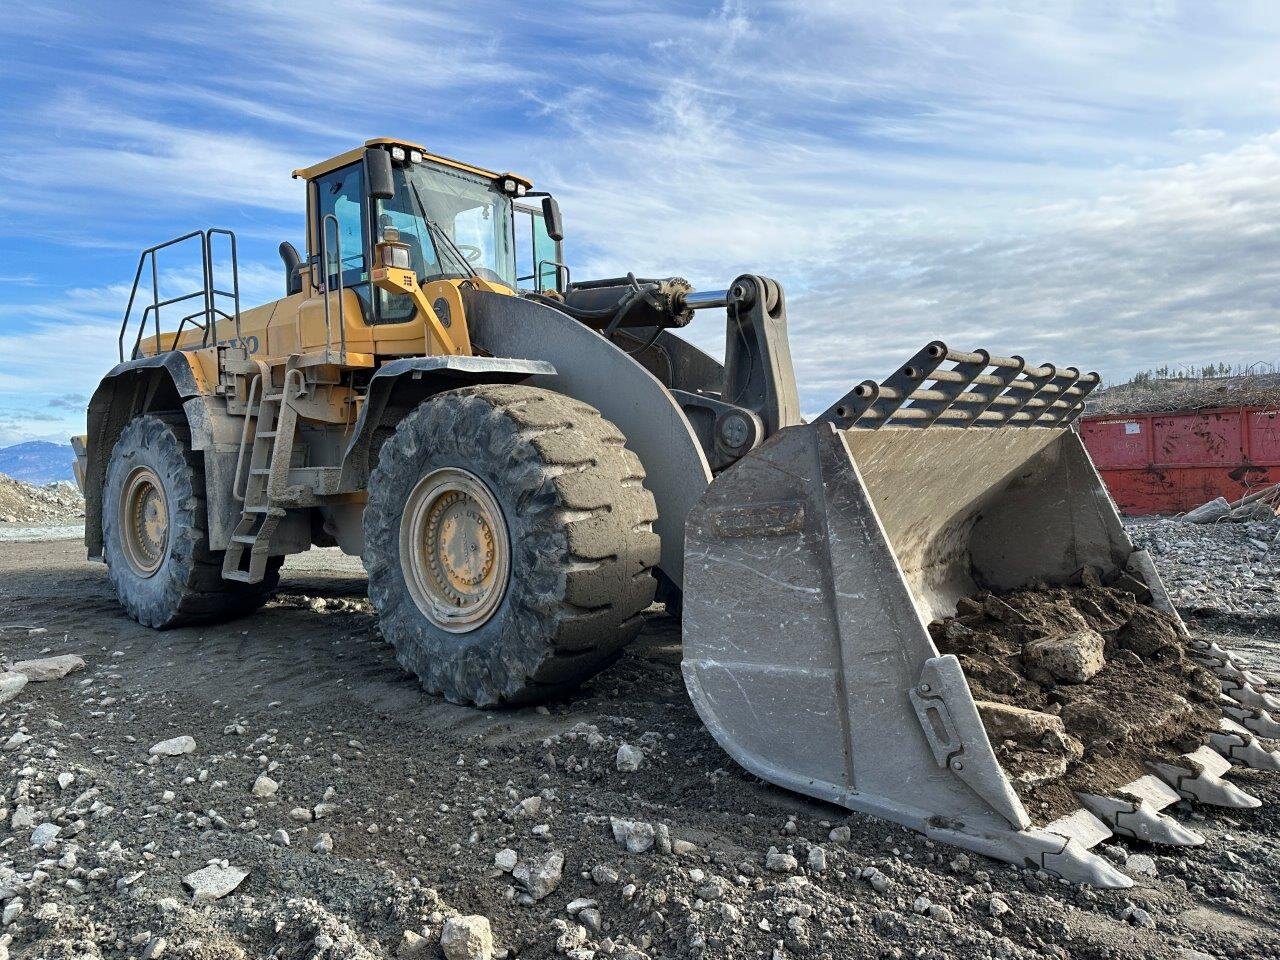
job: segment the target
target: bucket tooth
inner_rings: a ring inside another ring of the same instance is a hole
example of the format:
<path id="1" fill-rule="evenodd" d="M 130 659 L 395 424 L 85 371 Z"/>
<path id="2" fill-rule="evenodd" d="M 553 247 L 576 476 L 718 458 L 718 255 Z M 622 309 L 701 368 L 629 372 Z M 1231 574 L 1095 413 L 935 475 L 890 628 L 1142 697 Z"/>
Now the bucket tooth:
<path id="1" fill-rule="evenodd" d="M 1280 722 L 1276 721 L 1268 711 L 1244 707 L 1233 700 L 1224 696 L 1220 704 L 1224 718 L 1235 720 L 1255 735 L 1269 739 L 1280 739 Z"/>
<path id="2" fill-rule="evenodd" d="M 1266 749 L 1255 736 L 1240 724 L 1224 717 L 1220 722 L 1220 730 L 1209 737 L 1209 745 L 1215 750 L 1234 762 L 1253 769 L 1280 771 L 1280 751 Z"/>
<path id="3" fill-rule="evenodd" d="M 1280 711 L 1280 698 L 1257 689 L 1250 684 L 1229 679 L 1220 679 L 1221 688 L 1223 693 L 1243 706 L 1271 711 Z"/>
<path id="4" fill-rule="evenodd" d="M 1182 756 L 1187 765 L 1153 762 L 1148 764 L 1155 774 L 1167 783 L 1185 799 L 1197 801 L 1208 805 L 1236 809 L 1255 809 L 1262 805 L 1261 800 L 1223 779 L 1222 775 L 1230 769 L 1231 763 L 1210 747 L 1204 746 Z"/>
<path id="5" fill-rule="evenodd" d="M 1118 836 L 1156 844 L 1179 846 L 1198 846 L 1205 842 L 1204 837 L 1182 824 L 1172 817 L 1162 813 L 1162 809 L 1183 799 L 1176 791 L 1154 775 L 1146 775 L 1122 787 L 1109 796 L 1077 792 L 1076 796 L 1086 808 L 1105 823 Z"/>

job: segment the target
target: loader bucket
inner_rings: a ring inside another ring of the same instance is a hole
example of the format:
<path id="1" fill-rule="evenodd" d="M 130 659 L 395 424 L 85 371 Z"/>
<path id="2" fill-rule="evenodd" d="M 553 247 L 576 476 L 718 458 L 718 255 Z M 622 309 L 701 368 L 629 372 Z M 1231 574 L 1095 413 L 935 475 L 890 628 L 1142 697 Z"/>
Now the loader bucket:
<path id="1" fill-rule="evenodd" d="M 692 701 L 716 739 L 745 769 L 777 785 L 908 826 L 940 841 L 1100 887 L 1128 886 L 1132 881 L 1087 849 L 1114 833 L 1113 824 L 1136 811 L 1153 816 L 1179 796 L 1148 776 L 1134 782 L 1107 823 L 1083 807 L 1048 824 L 1034 824 L 996 759 L 957 658 L 939 655 L 926 627 L 931 620 L 954 612 L 956 600 L 984 589 L 1010 590 L 1037 580 L 1065 584 L 1086 565 L 1147 584 L 1156 603 L 1168 604 L 1145 554 L 1136 553 L 1071 423 L 1098 377 L 976 353 L 955 353 L 936 341 L 883 384 L 863 383 L 815 422 L 786 428 L 716 478 L 692 511 L 686 527 L 683 672 Z"/>

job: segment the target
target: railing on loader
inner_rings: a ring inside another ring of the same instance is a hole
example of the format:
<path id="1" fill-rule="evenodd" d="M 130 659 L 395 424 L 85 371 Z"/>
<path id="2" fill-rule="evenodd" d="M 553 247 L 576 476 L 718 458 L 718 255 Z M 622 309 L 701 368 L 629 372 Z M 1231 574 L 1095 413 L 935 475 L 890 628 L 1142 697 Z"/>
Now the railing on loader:
<path id="1" fill-rule="evenodd" d="M 217 341 L 217 325 L 220 319 L 234 323 L 236 342 L 240 341 L 240 299 L 236 236 L 232 231 L 220 228 L 210 228 L 189 233 L 146 249 L 141 253 L 118 338 L 118 349 L 121 362 L 125 360 L 125 343 L 133 318 L 144 270 L 150 265 L 151 296 L 137 323 L 137 330 L 129 354 L 130 359 L 139 356 L 149 320 L 153 326 L 156 352 L 167 352 L 175 348 L 187 323 L 203 332 L 200 346 L 208 346 Z M 174 297 L 160 298 L 161 272 L 158 259 L 159 251 L 189 245 L 196 240 L 200 246 L 202 285 L 197 289 Z M 228 245 L 231 286 L 229 290 L 220 288 L 215 281 L 214 236 L 226 236 Z M 198 303 L 198 308 L 180 318 L 177 328 L 171 335 L 163 334 L 170 345 L 165 349 L 160 326 L 162 307 Z"/>

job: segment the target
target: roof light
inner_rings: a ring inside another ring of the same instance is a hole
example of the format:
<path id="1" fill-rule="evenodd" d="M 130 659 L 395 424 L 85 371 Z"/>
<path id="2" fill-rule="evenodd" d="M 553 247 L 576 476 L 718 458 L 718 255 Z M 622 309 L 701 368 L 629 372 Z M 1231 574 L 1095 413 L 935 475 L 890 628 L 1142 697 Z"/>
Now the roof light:
<path id="1" fill-rule="evenodd" d="M 406 152 L 404 148 L 399 146 L 393 146 L 390 151 L 392 159 L 398 162 L 403 162 L 406 158 Z"/>
<path id="2" fill-rule="evenodd" d="M 515 180 L 511 178 L 508 178 L 503 181 L 503 191 L 509 193 L 515 193 L 517 184 Z"/>
<path id="3" fill-rule="evenodd" d="M 409 154 L 409 158 L 412 163 L 418 164 L 423 162 L 423 155 L 421 151 L 415 150 L 411 150 Z"/>
<path id="4" fill-rule="evenodd" d="M 516 190 L 518 196 L 524 196 L 527 191 L 527 187 L 522 183 L 517 185 L 517 192 Z"/>

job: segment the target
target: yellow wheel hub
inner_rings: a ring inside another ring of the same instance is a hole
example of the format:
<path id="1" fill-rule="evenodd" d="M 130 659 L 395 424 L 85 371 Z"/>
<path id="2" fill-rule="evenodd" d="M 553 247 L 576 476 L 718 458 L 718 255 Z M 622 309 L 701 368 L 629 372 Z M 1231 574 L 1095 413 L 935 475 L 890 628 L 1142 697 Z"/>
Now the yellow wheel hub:
<path id="1" fill-rule="evenodd" d="M 119 513 L 123 551 L 128 562 L 138 574 L 148 577 L 154 574 L 162 564 L 167 549 L 169 526 L 169 507 L 162 483 L 153 469 L 144 466 L 136 469 L 129 475 L 122 489 Z"/>
<path id="2" fill-rule="evenodd" d="M 409 590 L 421 612 L 435 625 L 450 632 L 466 632 L 478 628 L 492 616 L 504 596 L 510 567 L 510 550 L 508 534 L 502 511 L 489 489 L 477 476 L 459 468 L 442 468 L 423 477 L 410 494 L 401 520 L 400 541 L 401 564 Z"/>

